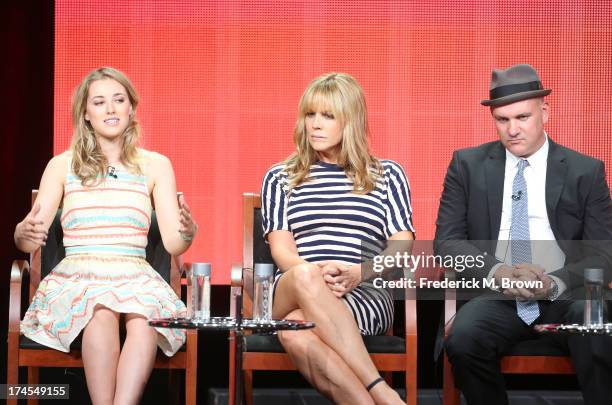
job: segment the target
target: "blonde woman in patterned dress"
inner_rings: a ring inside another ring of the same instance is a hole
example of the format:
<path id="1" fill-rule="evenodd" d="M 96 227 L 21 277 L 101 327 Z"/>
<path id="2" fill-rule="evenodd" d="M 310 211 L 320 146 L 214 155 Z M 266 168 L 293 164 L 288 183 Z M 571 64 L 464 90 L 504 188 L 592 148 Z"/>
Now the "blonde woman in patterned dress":
<path id="1" fill-rule="evenodd" d="M 414 239 L 409 182 L 402 167 L 394 161 L 377 159 L 369 152 L 367 110 L 363 90 L 354 78 L 344 73 L 329 73 L 318 77 L 309 84 L 300 101 L 298 117 L 294 131 L 295 153 L 283 162 L 272 167 L 265 175 L 262 187 L 262 226 L 274 260 L 279 269 L 275 277 L 273 317 L 314 321 L 317 327 L 309 331 L 279 331 L 279 340 L 297 368 L 311 384 L 335 403 L 369 405 L 404 404 L 398 394 L 381 378 L 368 353 L 360 335 L 382 335 L 393 325 L 393 300 L 389 293 L 374 286 L 369 278 L 362 279 L 362 249 L 365 243 L 383 249 L 387 241 L 409 241 Z"/>
<path id="2" fill-rule="evenodd" d="M 141 129 L 135 117 L 138 98 L 132 85 L 125 75 L 113 68 L 100 68 L 87 75 L 75 91 L 72 106 L 74 132 L 71 149 L 51 159 L 42 176 L 38 196 L 30 213 L 16 227 L 14 236 L 17 247 L 24 252 L 31 252 L 45 244 L 48 229 L 60 204 L 64 207 L 61 218 L 66 256 L 41 283 L 21 325 L 21 333 L 40 344 L 67 352 L 73 340 L 82 332 L 82 355 L 89 393 L 94 404 L 135 404 L 139 401 L 154 364 L 158 346 L 168 356 L 175 354 L 185 341 L 184 333 L 166 329 L 155 329 L 148 326 L 146 319 L 163 316 L 185 316 L 186 308 L 170 287 L 144 259 L 153 201 L 164 246 L 169 253 L 176 255 L 187 250 L 198 230 L 184 198 L 177 202 L 175 177 L 170 161 L 162 155 L 136 148 Z M 119 340 L 120 314 L 124 314 L 127 335 L 122 349 Z"/>

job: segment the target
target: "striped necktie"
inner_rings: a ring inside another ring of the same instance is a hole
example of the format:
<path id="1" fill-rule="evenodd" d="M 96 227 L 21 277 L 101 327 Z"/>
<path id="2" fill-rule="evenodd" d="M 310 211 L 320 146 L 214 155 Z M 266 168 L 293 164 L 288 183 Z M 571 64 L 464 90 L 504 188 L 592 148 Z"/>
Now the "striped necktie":
<path id="1" fill-rule="evenodd" d="M 530 234 L 528 212 L 528 197 L 526 184 L 524 176 L 524 168 L 530 164 L 526 159 L 520 159 L 518 166 L 518 170 L 513 181 L 512 194 L 512 219 L 510 236 L 511 242 L 512 264 L 531 263 L 532 259 L 531 254 Z M 526 301 L 517 299 L 516 303 L 517 307 L 517 314 L 527 325 L 531 325 L 540 314 L 537 301 Z"/>

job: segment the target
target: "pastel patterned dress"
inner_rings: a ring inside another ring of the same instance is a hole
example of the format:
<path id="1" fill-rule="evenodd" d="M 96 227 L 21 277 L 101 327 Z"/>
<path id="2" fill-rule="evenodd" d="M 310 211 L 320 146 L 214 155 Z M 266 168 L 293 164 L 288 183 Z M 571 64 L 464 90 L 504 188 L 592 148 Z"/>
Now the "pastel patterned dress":
<path id="1" fill-rule="evenodd" d="M 145 250 L 151 219 L 152 206 L 145 176 L 119 171 L 115 177 L 106 176 L 99 184 L 92 186 L 83 186 L 80 179 L 70 172 L 65 183 L 61 223 L 64 234 L 63 242 L 66 249 L 66 257 L 43 279 L 21 324 L 21 334 L 41 344 L 65 352 L 69 351 L 72 342 L 86 326 L 97 307 L 105 307 L 119 313 L 137 313 L 148 319 L 163 317 L 186 316 L 186 307 L 166 282 L 145 260 Z M 156 328 L 158 335 L 158 347 L 168 356 L 175 354 L 186 340 L 182 330 Z"/>

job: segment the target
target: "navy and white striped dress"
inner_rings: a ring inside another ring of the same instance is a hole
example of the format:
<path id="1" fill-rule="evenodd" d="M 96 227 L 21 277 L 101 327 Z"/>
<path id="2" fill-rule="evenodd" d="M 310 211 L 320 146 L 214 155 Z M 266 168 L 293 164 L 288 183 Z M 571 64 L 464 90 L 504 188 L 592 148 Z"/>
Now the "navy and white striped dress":
<path id="1" fill-rule="evenodd" d="M 283 230 L 292 232 L 300 257 L 311 263 L 326 261 L 336 261 L 346 264 L 361 263 L 362 243 L 374 244 L 382 250 L 387 239 L 399 231 L 413 231 L 409 184 L 401 165 L 389 160 L 381 160 L 385 174 L 378 178 L 375 189 L 367 194 L 353 194 L 353 183 L 341 168 L 334 164 L 318 162 L 312 166 L 306 181 L 289 192 L 288 175 L 283 164 L 275 165 L 264 176 L 261 195 L 264 238 L 272 231 Z M 363 335 L 383 335 L 393 324 L 393 303 L 391 295 L 385 290 L 375 288 L 371 283 L 362 282 L 359 286 L 341 298 L 351 310 Z M 279 271 L 276 275 L 275 285 L 283 274 Z"/>

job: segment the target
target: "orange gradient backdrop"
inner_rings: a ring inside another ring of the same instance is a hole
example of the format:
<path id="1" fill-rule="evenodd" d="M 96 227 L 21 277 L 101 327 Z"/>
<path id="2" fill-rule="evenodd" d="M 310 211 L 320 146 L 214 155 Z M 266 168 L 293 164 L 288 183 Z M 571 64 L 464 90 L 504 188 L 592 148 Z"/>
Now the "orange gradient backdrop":
<path id="1" fill-rule="evenodd" d="M 70 146 L 70 95 L 83 76 L 98 66 L 113 66 L 125 72 L 135 84 L 141 99 L 137 114 L 145 131 L 141 146 L 167 155 L 173 162 L 179 190 L 184 192 L 200 226 L 200 232 L 185 260 L 213 262 L 213 283 L 229 283 L 230 265 L 241 261 L 241 193 L 258 192 L 265 169 L 291 153 L 293 128 L 299 97 L 311 79 L 330 70 L 350 73 L 362 84 L 368 101 L 373 154 L 400 162 L 407 171 L 413 192 L 414 220 L 418 239 L 432 239 L 443 178 L 453 150 L 491 140 L 496 137 L 489 111 L 478 103 L 487 96 L 491 68 L 527 62 L 537 67 L 545 86 L 553 89 L 548 133 L 556 141 L 606 161 L 609 179 L 612 165 L 612 7 L 609 1 L 579 1 L 487 0 L 431 2 L 421 1 L 296 1 L 246 1 L 225 0 L 197 1 L 97 1 L 55 0 L 55 92 L 54 153 L 58 153 Z"/>

